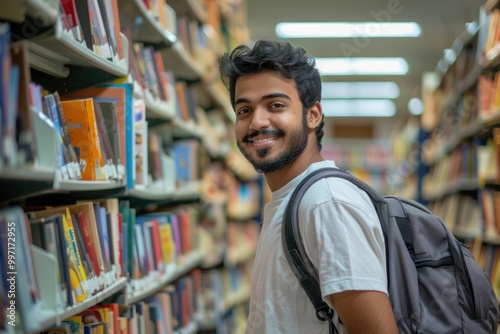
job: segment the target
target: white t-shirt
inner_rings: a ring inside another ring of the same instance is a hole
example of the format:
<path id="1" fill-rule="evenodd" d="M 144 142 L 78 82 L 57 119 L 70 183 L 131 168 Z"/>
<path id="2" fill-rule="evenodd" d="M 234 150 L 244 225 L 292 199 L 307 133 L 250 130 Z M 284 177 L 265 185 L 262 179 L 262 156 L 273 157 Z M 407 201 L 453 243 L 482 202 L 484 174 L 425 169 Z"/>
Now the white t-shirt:
<path id="1" fill-rule="evenodd" d="M 300 204 L 299 215 L 300 229 L 307 254 L 319 272 L 321 292 L 324 300 L 331 306 L 329 295 L 348 290 L 375 290 L 387 293 L 387 284 L 384 240 L 377 214 L 367 194 L 348 181 L 337 178 L 329 178 L 318 181 L 305 194 Z M 272 193 L 272 201 L 264 207 L 264 219 L 257 249 L 252 276 L 252 286 L 250 302 L 250 310 L 246 333 L 270 334 L 283 333 L 328 333 L 328 324 L 317 319 L 314 307 L 299 283 L 287 261 L 282 245 L 281 232 L 282 221 L 285 208 L 294 189 L 305 175 L 318 168 L 336 166 L 332 160 L 311 164 L 307 170 L 284 186 Z M 334 319 L 336 327 L 340 333 L 347 333 L 346 329 Z"/>

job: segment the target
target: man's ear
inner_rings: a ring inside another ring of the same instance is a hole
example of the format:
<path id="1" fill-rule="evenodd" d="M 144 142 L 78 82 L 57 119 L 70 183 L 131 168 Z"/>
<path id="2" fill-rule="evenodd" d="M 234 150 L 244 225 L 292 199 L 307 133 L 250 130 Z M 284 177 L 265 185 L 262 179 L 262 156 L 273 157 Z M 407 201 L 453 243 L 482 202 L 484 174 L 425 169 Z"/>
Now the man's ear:
<path id="1" fill-rule="evenodd" d="M 323 118 L 322 108 L 320 102 L 316 101 L 313 106 L 308 109 L 307 114 L 307 122 L 308 128 L 313 129 L 315 129 L 321 122 Z"/>

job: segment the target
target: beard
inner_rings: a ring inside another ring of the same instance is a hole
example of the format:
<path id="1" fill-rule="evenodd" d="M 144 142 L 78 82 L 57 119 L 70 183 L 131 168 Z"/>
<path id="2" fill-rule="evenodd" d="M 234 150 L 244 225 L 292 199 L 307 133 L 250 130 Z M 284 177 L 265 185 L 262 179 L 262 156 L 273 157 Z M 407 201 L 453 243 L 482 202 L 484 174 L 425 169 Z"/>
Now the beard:
<path id="1" fill-rule="evenodd" d="M 237 141 L 237 145 L 240 151 L 253 166 L 257 172 L 264 173 L 268 173 L 276 171 L 284 167 L 296 159 L 306 148 L 308 141 L 308 130 L 306 118 L 306 113 L 303 113 L 303 119 L 301 127 L 289 133 L 290 139 L 288 147 L 276 157 L 272 159 L 259 161 L 270 154 L 272 152 L 269 148 L 258 150 L 257 151 L 258 158 L 252 158 L 252 155 Z M 280 137 L 284 135 L 284 131 L 279 130 L 275 131 L 262 131 L 245 136 L 241 142 L 246 143 L 254 136 L 264 134 L 272 135 Z"/>

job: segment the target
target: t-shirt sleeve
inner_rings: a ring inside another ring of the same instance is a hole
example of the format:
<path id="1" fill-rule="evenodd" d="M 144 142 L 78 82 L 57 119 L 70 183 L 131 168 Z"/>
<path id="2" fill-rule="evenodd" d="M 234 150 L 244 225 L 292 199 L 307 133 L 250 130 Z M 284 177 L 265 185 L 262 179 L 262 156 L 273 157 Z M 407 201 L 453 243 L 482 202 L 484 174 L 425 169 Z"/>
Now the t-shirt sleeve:
<path id="1" fill-rule="evenodd" d="M 299 212 L 299 220 L 305 248 L 310 259 L 318 271 L 323 299 L 330 294 L 351 290 L 373 290 L 387 293 L 387 283 L 384 239 L 378 218 L 372 205 L 367 205 L 368 198 L 366 194 L 360 192 L 355 189 L 350 197 L 342 198 L 326 196 L 324 201 L 314 204 Z M 324 300 L 329 302 L 329 298 Z"/>

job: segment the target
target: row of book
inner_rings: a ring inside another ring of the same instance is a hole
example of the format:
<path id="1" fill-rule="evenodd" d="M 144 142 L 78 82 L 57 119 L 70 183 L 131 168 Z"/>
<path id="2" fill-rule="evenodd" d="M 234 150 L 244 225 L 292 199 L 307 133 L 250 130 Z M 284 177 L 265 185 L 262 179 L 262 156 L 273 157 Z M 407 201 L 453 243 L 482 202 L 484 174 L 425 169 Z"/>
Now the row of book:
<path id="1" fill-rule="evenodd" d="M 482 234 L 483 226 L 483 221 L 481 213 L 481 208 L 477 196 L 458 193 L 453 193 L 439 200 L 433 201 L 428 204 L 428 208 L 433 211 L 436 215 L 440 216 L 454 235 L 464 240 L 473 240 Z"/>
<path id="2" fill-rule="evenodd" d="M 244 305 L 248 306 L 248 302 L 250 295 L 251 263 L 247 263 L 242 265 L 219 269 L 202 270 L 202 279 L 201 300 L 203 306 L 199 315 L 199 326 L 201 330 L 212 332 L 221 333 L 225 332 L 234 333 L 239 332 L 234 330 L 226 331 L 222 329 L 228 326 L 225 320 L 227 313 L 240 305 Z"/>
<path id="3" fill-rule="evenodd" d="M 487 187 L 468 194 L 458 192 L 449 195 L 439 200 L 431 202 L 428 206 L 434 212 L 440 216 L 454 234 L 463 239 L 471 239 L 480 238 L 486 242 L 499 244 L 500 240 L 500 191 Z"/>
<path id="4" fill-rule="evenodd" d="M 479 193 L 480 212 L 483 223 L 483 236 L 484 240 L 492 242 L 500 243 L 500 192 L 497 190 L 487 188 L 483 188 Z"/>
<path id="5" fill-rule="evenodd" d="M 173 8 L 169 5 L 170 1 L 169 0 L 168 4 L 166 0 L 143 0 L 141 1 L 147 9 L 152 18 L 153 18 L 159 23 L 162 28 L 171 32 L 176 35 L 177 34 L 176 27 L 176 13 Z"/>
<path id="6" fill-rule="evenodd" d="M 161 104 L 165 110 L 173 111 L 173 115 L 186 122 L 197 122 L 197 115 L 196 111 L 198 104 L 195 89 L 187 85 L 186 81 L 176 81 L 174 73 L 172 69 L 166 70 L 162 51 L 157 51 L 151 46 L 146 46 L 142 43 L 135 43 L 131 44 L 129 63 L 131 77 L 141 88 L 146 100 Z"/>
<path id="7" fill-rule="evenodd" d="M 120 16 L 118 4 L 118 0 L 85 0 L 81 1 L 69 0 L 64 1 L 59 1 L 60 14 L 59 19 L 63 32 L 92 51 L 96 54 L 117 64 L 124 62 L 126 58 L 123 51 L 121 32 Z"/>
<path id="8" fill-rule="evenodd" d="M 27 60 L 27 49 L 24 44 L 20 44 L 13 46 L 10 45 L 11 28 L 9 24 L 0 22 L 0 62 L 1 66 L 0 106 L 1 110 L 0 125 L 0 133 L 2 140 L 2 144 L 0 148 L 1 157 L 0 166 L 14 166 L 33 163 L 36 155 L 35 141 L 30 130 L 31 125 L 30 108 L 28 97 L 28 86 L 30 82 L 29 71 Z"/>
<path id="9" fill-rule="evenodd" d="M 475 259 L 481 266 L 490 278 L 498 298 L 500 298 L 500 269 L 498 265 L 500 261 L 500 192 L 496 190 L 487 188 L 483 188 L 475 193 L 454 193 L 438 201 L 429 203 L 428 206 L 433 212 L 440 216 L 456 237 L 466 244 L 471 250 Z"/>
<path id="10" fill-rule="evenodd" d="M 101 334 L 115 334 L 156 333 L 160 334 L 175 333 L 194 333 L 198 331 L 235 332 L 235 319 L 228 320 L 227 315 L 240 305 L 247 305 L 249 294 L 249 267 L 242 268 L 220 269 L 203 270 L 195 269 L 143 300 L 129 305 L 123 305 L 111 302 L 98 304 L 64 320 L 59 324 L 44 330 L 39 334 L 53 334 L 57 333 L 76 334 L 96 333 Z"/>
<path id="11" fill-rule="evenodd" d="M 198 175 L 196 168 L 199 145 L 192 140 L 188 144 L 182 141 L 178 143 L 172 142 L 172 135 L 162 129 L 149 131 L 146 115 L 147 104 L 141 99 L 134 97 L 132 83 L 108 83 L 67 94 L 61 96 L 58 92 L 48 93 L 42 86 L 29 81 L 29 73 L 23 73 L 24 80 L 15 86 L 23 94 L 4 103 L 9 105 L 16 101 L 23 101 L 23 108 L 7 108 L 2 119 L 3 157 L 2 161 L 5 166 L 15 167 L 29 163 L 28 156 L 35 165 L 40 165 L 34 156 L 47 158 L 47 147 L 39 146 L 38 153 L 30 143 L 41 140 L 31 125 L 34 117 L 40 119 L 54 129 L 57 140 L 56 144 L 57 157 L 52 158 L 53 165 L 44 167 L 55 168 L 59 179 L 92 181 L 109 180 L 124 182 L 129 189 L 137 187 L 147 188 L 149 184 L 158 183 L 159 176 L 168 183 L 176 182 L 175 177 L 184 177 L 176 183 L 185 183 L 187 174 L 190 181 L 197 179 Z M 155 155 L 162 154 L 168 167 L 162 169 L 162 164 L 158 164 L 159 158 Z M 17 133 L 15 124 L 19 118 L 23 122 L 22 131 Z M 26 48 L 15 48 L 20 53 L 25 53 L 22 57 L 26 61 Z M 178 83 L 178 92 L 184 92 L 185 84 Z M 12 76 L 17 72 L 19 82 L 19 71 L 12 70 Z M 24 147 L 32 147 L 33 149 L 21 149 Z M 149 165 L 150 160 L 156 163 Z M 30 142 L 24 139 L 28 137 Z"/>
<path id="12" fill-rule="evenodd" d="M 481 237 L 476 240 L 472 241 L 466 244 L 473 250 L 473 255 L 476 260 L 481 266 L 489 277 L 498 300 L 500 297 L 500 246 L 497 244 L 483 243 Z"/>
<path id="13" fill-rule="evenodd" d="M 478 115 L 484 119 L 488 119 L 499 112 L 500 103 L 499 88 L 500 90 L 498 71 L 493 73 L 485 74 L 480 76 L 478 80 L 477 95 L 477 101 Z"/>
<path id="14" fill-rule="evenodd" d="M 488 24 L 483 28 L 486 28 L 484 34 L 485 34 L 484 49 L 484 53 L 487 54 L 497 46 L 500 42 L 500 9 L 495 8 L 490 11 L 484 14 L 487 18 L 484 22 Z"/>
<path id="15" fill-rule="evenodd" d="M 488 182 L 498 182 L 498 177 L 499 163 L 497 157 L 498 146 L 492 138 L 488 139 L 481 139 L 477 138 L 464 142 L 447 154 L 438 159 L 431 167 L 429 173 L 424 176 L 422 185 L 424 197 L 428 199 L 432 199 L 445 193 L 450 189 L 457 187 L 461 184 L 476 184 L 476 188 Z"/>
<path id="16" fill-rule="evenodd" d="M 349 145 L 345 145 L 329 143 L 325 143 L 322 150 L 322 154 L 325 159 L 333 160 L 339 168 L 347 169 L 361 179 L 382 193 L 387 193 L 389 187 L 387 174 L 390 166 L 390 150 L 389 146 L 384 144 L 352 143 Z"/>
<path id="17" fill-rule="evenodd" d="M 197 327 L 198 314 L 202 306 L 200 298 L 202 294 L 202 274 L 199 269 L 195 269 L 168 285 L 156 293 L 139 302 L 129 305 L 122 305 L 115 303 L 106 303 L 93 306 L 72 317 L 63 320 L 60 325 L 55 325 L 41 332 L 40 334 L 53 334 L 57 333 L 74 334 L 85 334 L 89 333 L 106 334 L 119 334 L 150 333 L 165 334 L 183 331 L 194 332 Z"/>
<path id="18" fill-rule="evenodd" d="M 474 122 L 478 121 L 478 117 L 487 118 L 496 111 L 498 105 L 497 90 L 498 83 L 494 73 L 495 65 L 498 61 L 499 43 L 499 22 L 498 18 L 500 13 L 498 9 L 486 10 L 481 7 L 479 13 L 479 20 L 466 25 L 466 30 L 454 43 L 450 49 L 440 61 L 437 67 L 437 72 L 442 73 L 440 82 L 437 89 L 433 89 L 432 97 L 428 100 L 433 102 L 428 105 L 425 117 L 428 126 L 435 128 L 440 119 L 446 118 L 448 122 L 450 116 L 455 119 L 444 126 L 457 125 L 456 129 L 450 131 L 458 130 L 462 127 Z"/>
<path id="19" fill-rule="evenodd" d="M 50 291 L 50 286 L 39 286 L 38 282 L 50 280 L 54 282 L 54 312 L 61 312 L 70 307 L 80 304 L 111 287 L 122 277 L 128 278 L 127 295 L 132 295 L 154 283 L 153 278 L 158 279 L 168 275 L 198 248 L 197 225 L 197 213 L 194 208 L 184 207 L 172 211 L 142 215 L 136 215 L 136 210 L 130 207 L 129 202 L 116 199 L 105 199 L 98 201 L 78 203 L 74 205 L 22 211 L 21 207 L 11 207 L 0 211 L 2 231 L 0 243 L 2 275 L 1 284 L 2 305 L 8 305 L 9 278 L 14 274 L 17 279 L 16 299 L 23 318 L 23 328 L 28 330 L 37 326 L 37 313 L 41 313 L 42 304 L 46 303 L 41 296 L 41 289 Z M 50 272 L 51 268 L 37 267 L 42 262 L 32 261 L 34 253 L 53 259 L 55 272 Z"/>

